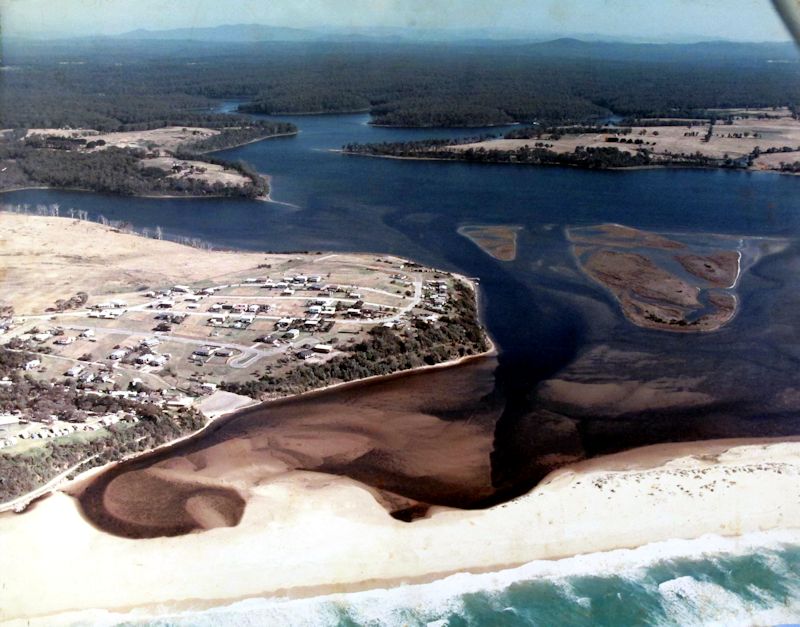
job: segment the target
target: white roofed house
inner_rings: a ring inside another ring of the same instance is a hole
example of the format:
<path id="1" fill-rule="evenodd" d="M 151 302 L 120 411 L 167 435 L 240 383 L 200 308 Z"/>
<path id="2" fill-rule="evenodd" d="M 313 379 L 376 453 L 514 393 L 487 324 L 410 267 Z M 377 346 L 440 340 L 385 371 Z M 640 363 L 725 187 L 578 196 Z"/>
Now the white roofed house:
<path id="1" fill-rule="evenodd" d="M 150 366 L 155 366 L 159 367 L 164 365 L 168 362 L 168 357 L 164 355 L 160 354 L 151 353 L 149 354 L 142 355 L 136 358 L 137 363 Z"/>
<path id="2" fill-rule="evenodd" d="M 40 367 L 42 362 L 38 359 L 33 359 L 31 360 L 30 360 L 24 364 L 24 370 L 28 371 L 33 370 Z"/>
<path id="3" fill-rule="evenodd" d="M 69 377 L 77 377 L 83 372 L 85 368 L 81 364 L 76 364 L 66 371 L 65 375 Z"/>

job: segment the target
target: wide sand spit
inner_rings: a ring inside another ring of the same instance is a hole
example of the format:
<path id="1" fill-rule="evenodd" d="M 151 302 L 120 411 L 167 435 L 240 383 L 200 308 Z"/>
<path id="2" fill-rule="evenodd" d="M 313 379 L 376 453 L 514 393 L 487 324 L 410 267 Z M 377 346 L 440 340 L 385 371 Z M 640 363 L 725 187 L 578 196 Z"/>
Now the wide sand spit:
<path id="1" fill-rule="evenodd" d="M 82 518 L 75 500 L 59 492 L 22 515 L 6 514 L 0 517 L 0 591 L 0 622 L 56 624 L 71 613 L 91 609 L 132 611 L 131 619 L 172 610 L 209 607 L 256 596 L 307 596 L 428 581 L 456 572 L 496 570 L 534 560 L 638 546 L 667 539 L 696 538 L 709 533 L 731 536 L 757 531 L 800 527 L 800 441 L 731 440 L 699 443 L 657 445 L 575 464 L 554 472 L 531 492 L 510 502 L 477 512 L 435 507 L 427 518 L 408 524 L 392 519 L 366 488 L 351 479 L 298 470 L 252 488 L 240 524 L 179 537 L 131 540 L 101 533 Z"/>

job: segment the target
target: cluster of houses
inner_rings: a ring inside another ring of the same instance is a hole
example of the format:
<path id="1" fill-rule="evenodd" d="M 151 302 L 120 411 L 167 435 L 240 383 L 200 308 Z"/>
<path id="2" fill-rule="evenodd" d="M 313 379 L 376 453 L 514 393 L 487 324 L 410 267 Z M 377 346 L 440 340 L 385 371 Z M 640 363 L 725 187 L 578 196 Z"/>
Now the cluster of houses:
<path id="1" fill-rule="evenodd" d="M 125 313 L 126 301 L 114 300 L 113 301 L 100 303 L 92 306 L 88 316 L 89 318 L 108 319 L 116 319 Z"/>
<path id="2" fill-rule="evenodd" d="M 132 348 L 123 346 L 116 348 L 108 355 L 108 359 L 112 361 L 120 361 L 127 358 L 134 353 L 139 353 L 132 359 L 138 364 L 143 366 L 162 367 L 169 361 L 170 357 L 169 353 L 161 354 L 153 351 L 153 348 L 159 345 L 162 341 L 157 337 L 149 337 L 141 340 L 137 346 Z"/>
<path id="3" fill-rule="evenodd" d="M 428 309 L 437 312 L 444 313 L 448 298 L 448 286 L 446 281 L 442 280 L 427 280 L 423 286 L 423 305 Z"/>
<path id="4" fill-rule="evenodd" d="M 196 361 L 202 361 L 204 362 L 213 357 L 220 357 L 227 358 L 233 355 L 234 353 L 233 349 L 219 346 L 207 345 L 193 351 L 191 358 Z"/>
<path id="5" fill-rule="evenodd" d="M 208 326 L 241 329 L 246 329 L 254 322 L 258 314 L 270 311 L 271 306 L 267 304 L 231 303 L 227 303 L 217 302 L 209 307 L 208 311 L 212 314 L 207 319 Z"/>
<path id="6" fill-rule="evenodd" d="M 0 414 L 0 449 L 14 446 L 22 441 L 43 440 L 66 436 L 75 433 L 96 431 L 124 420 L 133 423 L 138 422 L 139 418 L 134 415 L 120 411 L 100 416 L 92 416 L 82 423 L 70 423 L 58 421 L 55 416 L 51 416 L 51 423 L 47 424 L 39 422 L 28 422 L 21 413 L 11 414 Z"/>

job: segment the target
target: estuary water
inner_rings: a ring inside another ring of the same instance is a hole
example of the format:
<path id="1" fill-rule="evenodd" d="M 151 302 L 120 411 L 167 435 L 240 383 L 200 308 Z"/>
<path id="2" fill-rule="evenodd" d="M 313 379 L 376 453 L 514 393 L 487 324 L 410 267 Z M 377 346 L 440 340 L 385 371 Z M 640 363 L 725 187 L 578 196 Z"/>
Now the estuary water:
<path id="1" fill-rule="evenodd" d="M 272 177 L 272 203 L 245 200 L 124 198 L 77 192 L 34 190 L 3 194 L 3 203 L 57 203 L 142 227 L 160 226 L 169 235 L 202 238 L 217 247 L 276 251 L 311 250 L 370 251 L 400 255 L 480 279 L 483 320 L 500 349 L 492 393 L 480 400 L 496 412 L 489 472 L 496 501 L 525 491 L 552 468 L 552 461 L 591 456 L 662 441 L 800 434 L 800 384 L 796 381 L 800 344 L 796 314 L 800 289 L 800 181 L 794 177 L 730 171 L 670 170 L 600 172 L 555 168 L 375 159 L 334 152 L 348 142 L 404 141 L 426 137 L 462 137 L 480 133 L 474 130 L 401 130 L 369 127 L 367 115 L 287 117 L 301 129 L 298 136 L 265 141 L 218 153 L 225 159 L 244 159 Z M 441 584 L 418 587 L 410 597 L 400 591 L 376 592 L 340 601 L 316 600 L 309 624 L 544 624 L 751 624 L 759 612 L 775 611 L 783 622 L 799 608 L 798 552 L 792 537 L 779 542 L 755 540 L 744 546 L 720 541 L 681 545 L 685 551 L 665 564 L 662 553 L 639 552 L 640 565 L 621 571 L 602 569 L 592 560 L 571 562 L 568 578 L 534 568 L 497 575 L 503 581 L 467 577 L 448 583 L 447 604 L 433 611 L 425 596 L 441 600 Z M 737 290 L 741 310 L 732 322 L 716 333 L 676 334 L 638 328 L 625 319 L 611 295 L 580 273 L 565 235 L 566 227 L 614 223 L 680 236 L 723 235 L 749 253 Z M 498 262 L 456 231 L 464 225 L 519 225 L 517 258 Z M 633 404 L 630 393 L 590 404 L 580 393 L 562 393 L 586 382 L 641 392 Z M 247 421 L 231 420 L 231 437 L 241 437 Z M 296 611 L 274 615 L 276 625 L 303 614 Z M 224 424 L 209 436 L 215 444 L 226 439 Z M 364 612 L 363 604 L 393 608 L 389 613 Z M 257 621 L 263 608 L 249 607 L 255 625 Z M 266 414 L 251 422 L 262 425 L 270 421 Z M 485 493 L 472 506 L 486 504 Z"/>

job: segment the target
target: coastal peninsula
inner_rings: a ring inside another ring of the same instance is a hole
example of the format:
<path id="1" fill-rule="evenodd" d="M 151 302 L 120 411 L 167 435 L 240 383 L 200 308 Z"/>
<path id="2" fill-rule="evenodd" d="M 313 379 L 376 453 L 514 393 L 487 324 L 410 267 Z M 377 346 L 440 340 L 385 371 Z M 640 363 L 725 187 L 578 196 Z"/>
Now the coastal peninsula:
<path id="1" fill-rule="evenodd" d="M 36 128 L 0 131 L 0 191 L 39 187 L 78 189 L 125 195 L 152 196 L 269 198 L 269 180 L 242 162 L 228 162 L 210 157 L 206 153 L 277 136 L 293 135 L 297 130 L 290 124 L 279 122 L 234 122 L 223 117 L 222 121 L 214 117 L 203 121 L 215 126 L 165 126 L 108 132 L 82 128 Z"/>
<path id="2" fill-rule="evenodd" d="M 63 472 L 69 474 L 153 448 L 201 429 L 208 414 L 219 415 L 256 400 L 270 400 L 361 379 L 441 364 L 488 352 L 492 348 L 478 320 L 474 288 L 466 279 L 393 256 L 331 253 L 264 254 L 204 250 L 134 233 L 124 225 L 102 225 L 83 220 L 2 213 L 2 256 L 15 261 L 5 266 L 0 325 L 0 397 L 5 415 L 0 431 L 0 502 L 24 505 L 25 496 Z"/>
<path id="3" fill-rule="evenodd" d="M 433 160 L 452 160 L 476 163 L 499 163 L 546 166 L 564 166 L 591 169 L 618 169 L 666 167 L 741 169 L 787 173 L 800 172 L 800 122 L 794 109 L 786 107 L 763 108 L 712 109 L 687 117 L 631 117 L 613 125 L 578 124 L 566 126 L 534 126 L 512 130 L 500 137 L 488 135 L 458 140 L 436 139 L 376 144 L 348 144 L 342 149 L 345 154 L 367 156 Z"/>

